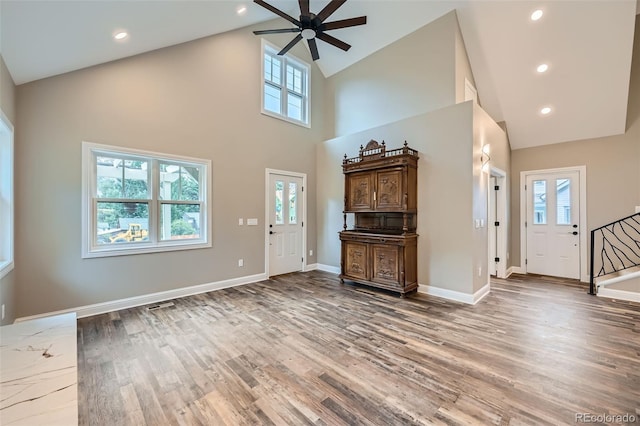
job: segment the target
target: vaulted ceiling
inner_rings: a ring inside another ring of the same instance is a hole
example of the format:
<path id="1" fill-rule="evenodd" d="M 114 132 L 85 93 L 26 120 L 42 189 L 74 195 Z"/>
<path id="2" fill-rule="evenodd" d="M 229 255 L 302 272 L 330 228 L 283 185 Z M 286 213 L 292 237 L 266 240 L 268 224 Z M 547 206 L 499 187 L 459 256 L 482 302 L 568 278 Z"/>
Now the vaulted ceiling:
<path id="1" fill-rule="evenodd" d="M 331 34 L 351 44 L 348 53 L 319 42 L 319 69 L 328 77 L 450 11 L 456 9 L 482 105 L 495 120 L 506 122 L 513 149 L 624 133 L 625 128 L 635 16 L 640 0 L 508 1 L 478 0 L 349 0 L 331 16 L 331 20 L 367 15 L 368 25 L 332 31 Z M 250 1 L 216 0 L 120 1 L 116 0 L 48 1 L 2 0 L 0 4 L 0 51 L 16 85 L 273 19 L 274 15 Z M 300 14 L 296 0 L 273 0 L 267 2 L 294 16 Z M 112 36 L 117 29 L 126 29 L 131 36 L 123 43 L 115 43 Z M 317 12 L 327 4 L 328 0 L 311 0 L 311 12 Z M 545 12 L 540 20 L 532 21 L 529 16 L 536 8 Z M 536 66 L 547 63 L 549 70 L 542 74 L 536 72 Z M 539 111 L 547 105 L 552 109 L 544 116 Z M 242 6 L 247 8 L 243 14 L 236 13 Z M 292 26 L 283 19 L 283 27 Z"/>

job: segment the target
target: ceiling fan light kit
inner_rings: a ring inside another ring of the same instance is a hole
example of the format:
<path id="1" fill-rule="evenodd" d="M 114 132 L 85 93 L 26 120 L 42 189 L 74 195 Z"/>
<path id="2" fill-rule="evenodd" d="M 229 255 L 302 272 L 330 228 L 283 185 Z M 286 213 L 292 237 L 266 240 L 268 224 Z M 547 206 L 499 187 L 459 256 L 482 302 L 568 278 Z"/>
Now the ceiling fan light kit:
<path id="1" fill-rule="evenodd" d="M 310 13 L 309 0 L 299 0 L 300 12 L 300 18 L 296 19 L 262 0 L 254 0 L 254 2 L 295 25 L 297 28 L 290 28 L 254 31 L 256 35 L 283 33 L 298 33 L 277 55 L 284 55 L 301 40 L 306 40 L 309 46 L 313 60 L 319 59 L 319 55 L 317 47 L 316 38 L 345 51 L 349 50 L 351 46 L 347 43 L 325 33 L 326 31 L 362 25 L 366 24 L 367 20 L 366 16 L 328 22 L 324 21 L 330 16 L 341 6 L 348 0 L 332 0 L 317 14 Z"/>

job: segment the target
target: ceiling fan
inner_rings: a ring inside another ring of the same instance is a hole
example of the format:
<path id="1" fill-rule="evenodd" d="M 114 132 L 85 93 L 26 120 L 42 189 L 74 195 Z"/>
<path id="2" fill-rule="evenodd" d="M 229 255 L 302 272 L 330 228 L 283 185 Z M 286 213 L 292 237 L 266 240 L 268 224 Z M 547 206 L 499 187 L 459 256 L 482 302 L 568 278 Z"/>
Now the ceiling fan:
<path id="1" fill-rule="evenodd" d="M 352 46 L 325 33 L 325 31 L 357 26 L 366 24 L 367 19 L 366 16 L 328 22 L 323 22 L 348 0 L 331 0 L 318 14 L 310 13 L 309 0 L 298 0 L 300 8 L 300 15 L 299 20 L 294 18 L 262 0 L 254 0 L 255 3 L 278 15 L 294 24 L 298 28 L 291 28 L 268 30 L 254 31 L 255 35 L 294 32 L 298 33 L 291 42 L 284 47 L 277 55 L 283 55 L 287 52 L 302 39 L 307 40 L 313 60 L 319 59 L 319 55 L 316 40 L 319 39 L 327 43 L 346 51 Z"/>

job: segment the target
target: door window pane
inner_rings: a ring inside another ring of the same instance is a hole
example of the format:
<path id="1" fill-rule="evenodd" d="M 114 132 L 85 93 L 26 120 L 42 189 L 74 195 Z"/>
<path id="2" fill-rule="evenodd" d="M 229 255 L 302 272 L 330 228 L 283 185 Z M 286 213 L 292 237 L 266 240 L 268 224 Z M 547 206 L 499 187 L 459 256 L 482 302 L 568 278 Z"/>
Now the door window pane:
<path id="1" fill-rule="evenodd" d="M 289 182 L 289 224 L 297 224 L 297 184 L 293 182 Z"/>
<path id="2" fill-rule="evenodd" d="M 275 204 L 274 202 L 275 210 L 275 222 L 278 226 L 284 224 L 283 210 L 284 192 L 284 182 L 279 180 L 275 181 Z"/>
<path id="3" fill-rule="evenodd" d="M 533 220 L 533 224 L 547 224 L 547 205 L 546 180 L 537 180 L 533 182 L 533 203 L 534 207 Z"/>
<path id="4" fill-rule="evenodd" d="M 557 212 L 557 225 L 571 225 L 571 190 L 570 186 L 571 182 L 570 179 L 556 179 Z"/>

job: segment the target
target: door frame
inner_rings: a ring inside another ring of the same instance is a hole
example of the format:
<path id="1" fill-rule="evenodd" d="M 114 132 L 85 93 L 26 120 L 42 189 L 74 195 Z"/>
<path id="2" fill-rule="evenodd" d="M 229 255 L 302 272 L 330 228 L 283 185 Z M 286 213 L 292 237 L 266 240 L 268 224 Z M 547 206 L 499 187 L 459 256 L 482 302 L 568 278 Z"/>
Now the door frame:
<path id="1" fill-rule="evenodd" d="M 270 257 L 269 242 L 270 244 L 269 231 L 270 212 L 269 208 L 271 191 L 270 184 L 270 179 L 271 175 L 281 175 L 302 178 L 302 229 L 302 239 L 301 246 L 302 258 L 301 271 L 306 272 L 306 261 L 307 257 L 306 253 L 307 231 L 306 222 L 307 224 L 307 177 L 306 173 L 302 173 L 266 168 L 265 171 L 265 205 L 264 234 L 265 272 L 267 279 L 270 275 L 269 267 L 270 263 Z"/>
<path id="2" fill-rule="evenodd" d="M 525 226 L 526 219 L 528 198 L 525 189 L 526 182 L 529 175 L 561 173 L 570 172 L 578 172 L 579 180 L 579 236 L 580 249 L 579 268 L 580 282 L 589 282 L 589 277 L 587 255 L 588 232 L 587 221 L 587 182 L 586 165 L 581 166 L 523 171 L 520 172 L 520 272 L 527 274 L 527 265 L 523 260 L 527 259 L 527 229 Z"/>
<path id="3" fill-rule="evenodd" d="M 488 176 L 488 189 L 487 193 L 488 198 L 487 202 L 489 203 L 491 199 L 490 191 L 496 191 L 490 187 L 491 177 L 496 178 L 496 185 L 500 187 L 496 197 L 496 221 L 501 224 L 496 229 L 496 254 L 501 259 L 496 268 L 496 278 L 507 278 L 507 238 L 508 234 L 507 229 L 507 186 L 506 171 L 495 167 L 491 167 Z M 496 226 L 489 223 L 487 225 L 487 243 L 490 247 L 489 240 L 490 238 L 489 233 Z M 491 270 L 491 262 L 494 260 L 488 255 L 488 267 L 487 271 Z M 489 212 L 490 206 L 487 204 L 487 217 L 489 218 Z M 488 283 L 490 280 L 490 273 L 488 273 Z"/>

